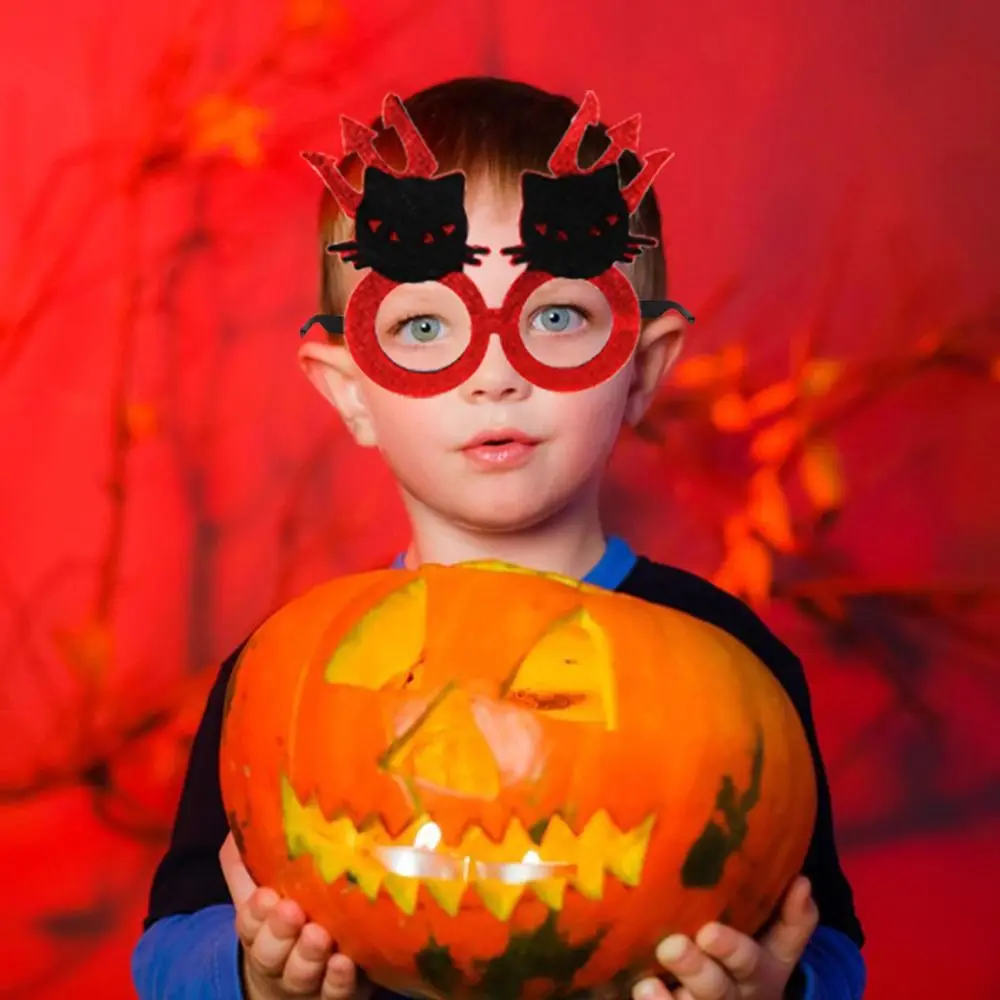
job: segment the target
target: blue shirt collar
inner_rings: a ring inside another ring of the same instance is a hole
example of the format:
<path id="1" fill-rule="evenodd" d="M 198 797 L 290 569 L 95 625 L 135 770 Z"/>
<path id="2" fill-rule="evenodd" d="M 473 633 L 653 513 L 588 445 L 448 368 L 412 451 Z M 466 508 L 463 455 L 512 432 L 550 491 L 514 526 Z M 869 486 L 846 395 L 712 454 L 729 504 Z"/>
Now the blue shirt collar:
<path id="1" fill-rule="evenodd" d="M 583 578 L 583 582 L 608 590 L 617 590 L 636 564 L 638 558 L 627 542 L 617 536 L 609 536 L 605 550 L 600 559 Z M 403 568 L 405 555 L 400 553 L 392 563 L 392 568 Z"/>

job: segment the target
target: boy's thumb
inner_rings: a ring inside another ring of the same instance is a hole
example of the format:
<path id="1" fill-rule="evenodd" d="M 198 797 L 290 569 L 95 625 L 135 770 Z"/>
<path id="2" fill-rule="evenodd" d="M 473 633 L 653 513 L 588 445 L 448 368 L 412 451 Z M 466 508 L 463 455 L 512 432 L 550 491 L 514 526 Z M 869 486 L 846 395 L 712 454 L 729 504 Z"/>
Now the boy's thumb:
<path id="1" fill-rule="evenodd" d="M 234 904 L 238 907 L 247 901 L 257 888 L 257 886 L 243 862 L 231 832 L 223 844 L 219 852 L 219 859 L 223 875 Z"/>

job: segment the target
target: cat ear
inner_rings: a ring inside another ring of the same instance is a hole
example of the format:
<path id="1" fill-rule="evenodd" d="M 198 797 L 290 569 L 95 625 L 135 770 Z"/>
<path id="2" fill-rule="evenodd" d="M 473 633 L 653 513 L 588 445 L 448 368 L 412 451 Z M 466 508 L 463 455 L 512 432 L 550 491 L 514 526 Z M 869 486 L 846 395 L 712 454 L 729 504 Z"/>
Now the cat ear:
<path id="1" fill-rule="evenodd" d="M 376 193 L 388 190 L 392 188 L 392 176 L 378 167 L 371 165 L 366 167 L 364 174 L 364 191 Z"/>
<path id="2" fill-rule="evenodd" d="M 595 178 L 594 182 L 595 188 L 601 191 L 609 193 L 613 192 L 618 193 L 619 189 L 620 179 L 617 164 L 611 163 L 593 172 L 591 176 Z"/>
<path id="3" fill-rule="evenodd" d="M 554 179 L 532 171 L 525 171 L 522 175 L 522 199 L 525 204 L 530 200 L 534 201 L 544 196 L 545 189 L 551 187 Z"/>
<path id="4" fill-rule="evenodd" d="M 460 203 L 464 202 L 465 188 L 465 175 L 460 171 L 455 171 L 434 179 L 433 183 L 438 189 L 442 191 L 451 199 L 455 199 Z"/>

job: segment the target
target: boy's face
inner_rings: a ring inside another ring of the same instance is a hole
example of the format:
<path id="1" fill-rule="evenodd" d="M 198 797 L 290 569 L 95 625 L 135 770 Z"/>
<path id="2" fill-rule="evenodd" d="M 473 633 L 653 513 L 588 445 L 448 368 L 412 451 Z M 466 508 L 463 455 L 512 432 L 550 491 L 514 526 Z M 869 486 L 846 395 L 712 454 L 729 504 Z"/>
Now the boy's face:
<path id="1" fill-rule="evenodd" d="M 599 385 L 577 392 L 549 392 L 529 383 L 511 366 L 495 335 L 478 370 L 456 389 L 425 399 L 395 393 L 368 379 L 353 363 L 344 345 L 305 343 L 299 355 L 310 381 L 335 405 L 359 444 L 378 447 L 399 481 L 407 506 L 418 505 L 454 524 L 485 531 L 517 531 L 535 526 L 570 506 L 596 498 L 604 468 L 624 419 L 635 423 L 644 412 L 663 373 L 679 349 L 684 320 L 669 313 L 646 325 L 634 358 L 612 378 Z M 484 185 L 470 185 L 466 203 L 470 245 L 491 248 L 479 265 L 464 269 L 490 307 L 498 307 L 524 266 L 514 266 L 499 249 L 519 243 L 520 196 Z M 400 316 L 428 314 L 428 294 L 415 285 L 399 287 L 392 295 L 392 309 Z M 344 267 L 347 296 L 367 272 Z M 414 321 L 406 336 L 417 338 L 433 333 L 434 325 Z M 538 322 L 575 323 L 585 320 L 565 311 Z M 580 302 L 585 309 L 601 304 Z"/>

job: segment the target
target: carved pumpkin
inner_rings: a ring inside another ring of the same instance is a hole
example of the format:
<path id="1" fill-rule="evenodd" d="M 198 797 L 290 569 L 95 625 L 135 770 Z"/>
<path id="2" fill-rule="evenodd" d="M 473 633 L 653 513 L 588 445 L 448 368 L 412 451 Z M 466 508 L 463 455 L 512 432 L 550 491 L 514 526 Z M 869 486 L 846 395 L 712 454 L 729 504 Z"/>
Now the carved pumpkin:
<path id="1" fill-rule="evenodd" d="M 798 716 L 779 684 L 754 656 L 729 635 L 684 614 L 572 581 L 488 563 L 367 573 L 322 585 L 278 611 L 249 641 L 229 686 L 221 759 L 222 790 L 234 834 L 254 879 L 296 900 L 375 981 L 396 990 L 429 996 L 548 997 L 615 981 L 623 985 L 654 968 L 654 946 L 665 936 L 719 918 L 748 933 L 759 930 L 803 862 L 815 818 L 815 784 L 811 757 Z"/>

